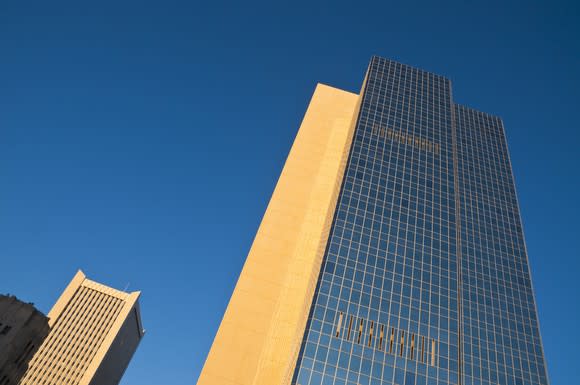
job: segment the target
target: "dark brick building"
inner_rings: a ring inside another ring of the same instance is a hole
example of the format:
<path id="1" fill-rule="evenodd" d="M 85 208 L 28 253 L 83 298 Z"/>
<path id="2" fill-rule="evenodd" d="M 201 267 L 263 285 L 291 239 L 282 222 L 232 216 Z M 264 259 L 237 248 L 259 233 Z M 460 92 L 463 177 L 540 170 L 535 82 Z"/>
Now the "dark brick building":
<path id="1" fill-rule="evenodd" d="M 48 334 L 49 332 L 48 318 L 29 303 L 25 303 L 12 296 L 0 295 L 0 385 L 16 385 L 27 370 L 29 361 Z"/>

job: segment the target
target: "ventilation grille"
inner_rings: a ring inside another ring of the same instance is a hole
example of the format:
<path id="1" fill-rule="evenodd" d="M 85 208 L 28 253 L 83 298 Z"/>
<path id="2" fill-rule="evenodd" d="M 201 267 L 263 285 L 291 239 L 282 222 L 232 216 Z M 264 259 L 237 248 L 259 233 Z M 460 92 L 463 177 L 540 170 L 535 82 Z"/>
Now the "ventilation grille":
<path id="1" fill-rule="evenodd" d="M 406 331 L 359 317 L 339 312 L 336 318 L 334 325 L 333 337 L 338 338 L 391 354 L 397 356 L 427 364 L 431 366 L 436 366 L 438 361 L 437 350 L 438 352 L 438 340 L 414 333 L 409 333 Z"/>

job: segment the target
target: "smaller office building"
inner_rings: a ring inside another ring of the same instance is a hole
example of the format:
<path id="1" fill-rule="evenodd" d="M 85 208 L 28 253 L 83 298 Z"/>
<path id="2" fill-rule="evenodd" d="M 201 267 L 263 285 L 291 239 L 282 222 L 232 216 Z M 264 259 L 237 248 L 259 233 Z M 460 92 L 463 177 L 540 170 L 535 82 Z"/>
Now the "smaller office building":
<path id="1" fill-rule="evenodd" d="M 19 300 L 14 296 L 4 295 L 0 295 L 0 385 L 17 385 L 27 369 L 29 362 L 44 340 L 49 333 L 49 325 L 48 318 L 34 307 L 32 304 L 23 302 Z"/>
<path id="2" fill-rule="evenodd" d="M 118 384 L 134 353 L 144 333 L 141 321 L 138 299 L 141 292 L 126 293 L 90 280 L 79 270 L 60 297 L 49 313 L 51 331 L 31 361 L 29 369 L 19 385 L 59 384 L 66 385 L 113 385 Z"/>

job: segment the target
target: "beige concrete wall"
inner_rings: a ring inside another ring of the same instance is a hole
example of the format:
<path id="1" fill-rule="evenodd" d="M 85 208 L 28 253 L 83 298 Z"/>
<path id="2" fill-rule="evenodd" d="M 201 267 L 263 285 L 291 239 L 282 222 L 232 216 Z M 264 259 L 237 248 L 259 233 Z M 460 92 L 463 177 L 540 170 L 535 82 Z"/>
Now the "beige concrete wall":
<path id="1" fill-rule="evenodd" d="M 198 385 L 263 385 L 290 384 L 327 241 L 352 138 L 359 102 L 358 95 L 318 84 L 264 216 L 198 381 Z"/>

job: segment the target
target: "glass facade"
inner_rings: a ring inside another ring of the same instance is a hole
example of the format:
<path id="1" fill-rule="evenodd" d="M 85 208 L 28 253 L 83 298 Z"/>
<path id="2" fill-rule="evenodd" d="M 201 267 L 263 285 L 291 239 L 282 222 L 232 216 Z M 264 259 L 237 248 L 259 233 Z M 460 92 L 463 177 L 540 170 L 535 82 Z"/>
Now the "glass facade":
<path id="1" fill-rule="evenodd" d="M 547 380 L 522 230 L 502 123 L 501 119 L 453 104 L 450 81 L 443 77 L 375 56 L 369 66 L 353 141 L 318 282 L 292 383 L 300 385 L 324 385 L 547 384 Z"/>
<path id="2" fill-rule="evenodd" d="M 463 384 L 469 385 L 476 384 L 548 384 L 546 372 L 521 223 L 503 126 L 499 118 L 461 106 L 456 106 L 458 174 L 460 207 L 461 255 L 462 308 Z"/>

